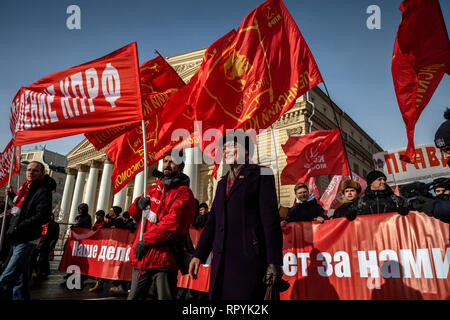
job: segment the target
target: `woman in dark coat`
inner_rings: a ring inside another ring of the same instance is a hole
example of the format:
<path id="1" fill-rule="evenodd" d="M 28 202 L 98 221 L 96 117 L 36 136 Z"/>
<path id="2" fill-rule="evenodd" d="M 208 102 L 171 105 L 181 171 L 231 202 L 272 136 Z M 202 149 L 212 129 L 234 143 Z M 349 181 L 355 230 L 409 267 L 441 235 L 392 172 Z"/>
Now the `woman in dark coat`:
<path id="1" fill-rule="evenodd" d="M 208 221 L 202 233 L 190 265 L 190 273 L 192 277 L 196 277 L 199 264 L 205 261 L 213 250 L 211 268 L 209 298 L 215 300 L 234 300 L 263 299 L 266 288 L 262 280 L 267 279 L 266 284 L 278 282 L 282 275 L 281 269 L 282 261 L 282 234 L 279 220 L 274 177 L 269 168 L 264 168 L 254 164 L 248 164 L 250 142 L 245 143 L 246 161 L 238 162 L 238 149 L 244 154 L 243 147 L 239 140 L 230 141 L 226 138 L 224 157 L 232 169 L 219 181 Z M 234 156 L 234 162 L 228 158 Z"/>

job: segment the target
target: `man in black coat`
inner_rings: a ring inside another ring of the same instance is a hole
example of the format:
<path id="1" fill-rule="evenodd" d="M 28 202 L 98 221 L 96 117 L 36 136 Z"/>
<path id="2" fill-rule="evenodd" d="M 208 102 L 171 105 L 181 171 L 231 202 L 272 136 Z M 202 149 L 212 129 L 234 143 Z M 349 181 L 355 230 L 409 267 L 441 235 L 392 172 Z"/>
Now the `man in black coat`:
<path id="1" fill-rule="evenodd" d="M 75 224 L 71 226 L 71 229 L 76 228 L 91 228 L 92 226 L 92 219 L 88 211 L 89 209 L 87 204 L 85 203 L 81 203 L 80 205 L 79 203 L 77 210 L 78 210 L 78 214 L 75 218 Z"/>
<path id="2" fill-rule="evenodd" d="M 375 170 L 368 173 L 366 180 L 368 185 L 364 195 L 352 204 L 349 209 L 347 217 L 350 221 L 355 219 L 357 215 L 374 214 L 396 212 L 402 215 L 407 215 L 410 211 L 406 200 L 394 194 L 392 190 L 386 182 L 386 177 L 384 173 L 380 171 Z"/>
<path id="3" fill-rule="evenodd" d="M 11 211 L 12 217 L 6 236 L 13 246 L 12 250 L 12 255 L 7 266 L 0 277 L 0 299 L 29 300 L 30 296 L 29 278 L 30 274 L 30 259 L 33 250 L 39 242 L 42 231 L 42 225 L 46 224 L 50 219 L 52 204 L 52 192 L 56 187 L 56 182 L 52 178 L 45 174 L 45 168 L 43 164 L 36 161 L 32 161 L 27 165 L 26 176 L 27 178 L 21 186 L 17 194 L 14 194 L 10 186 L 6 188 L 7 195 L 13 197 L 14 206 Z"/>
<path id="4" fill-rule="evenodd" d="M 332 217 L 333 219 L 337 218 L 346 217 L 349 215 L 349 210 L 352 204 L 357 201 L 360 195 L 362 189 L 360 184 L 356 181 L 352 179 L 343 181 L 341 185 L 341 189 L 344 195 L 344 203 L 337 208 L 334 212 Z"/>
<path id="5" fill-rule="evenodd" d="M 59 237 L 60 228 L 58 223 L 54 219 L 54 215 L 52 212 L 51 216 L 51 220 L 47 224 L 43 226 L 44 230 L 40 241 L 36 249 L 39 255 L 37 267 L 37 279 L 45 279 L 50 273 L 49 256 L 50 252 L 54 250 Z"/>
<path id="6" fill-rule="evenodd" d="M 328 216 L 323 212 L 325 212 L 321 205 L 317 201 L 314 196 L 309 194 L 309 191 L 307 185 L 303 183 L 299 183 L 294 187 L 294 191 L 296 195 L 296 203 L 293 207 L 288 210 L 288 217 L 287 222 L 308 221 L 314 221 L 322 223 L 326 220 L 328 220 Z"/>
<path id="7" fill-rule="evenodd" d="M 267 285 L 279 283 L 282 275 L 281 267 L 282 263 L 282 233 L 279 223 L 278 208 L 273 174 L 269 168 L 264 168 L 248 162 L 253 150 L 251 137 L 237 130 L 226 135 L 222 141 L 225 162 L 232 168 L 218 183 L 216 193 L 206 226 L 203 230 L 189 267 L 189 273 L 195 280 L 200 263 L 205 261 L 213 250 L 210 279 L 209 298 L 213 300 L 234 300 L 263 299 Z"/>

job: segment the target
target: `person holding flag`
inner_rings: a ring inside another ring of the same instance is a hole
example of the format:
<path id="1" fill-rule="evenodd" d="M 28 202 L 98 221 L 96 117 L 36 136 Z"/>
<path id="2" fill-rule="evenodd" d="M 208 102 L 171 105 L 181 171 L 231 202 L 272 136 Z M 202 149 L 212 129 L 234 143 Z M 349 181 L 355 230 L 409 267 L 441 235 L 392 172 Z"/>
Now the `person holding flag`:
<path id="1" fill-rule="evenodd" d="M 182 172 L 184 167 L 184 162 L 177 162 L 172 155 L 172 151 L 168 151 L 163 158 L 163 172 L 153 170 L 153 175 L 158 178 L 156 183 L 147 189 L 146 193 L 135 200 L 128 210 L 129 214 L 137 221 L 140 221 L 137 230 L 134 243 L 130 252 L 130 261 L 133 266 L 131 287 L 128 300 L 145 300 L 150 287 L 155 288 L 157 300 L 175 300 L 176 292 L 178 264 L 173 248 L 175 244 L 185 238 L 194 219 L 197 209 L 197 205 L 192 191 L 189 187 L 190 181 L 188 176 Z M 139 239 L 142 231 L 142 240 Z M 173 150 L 174 154 L 179 152 Z M 143 222 L 143 228 L 140 227 Z M 144 215 L 144 219 L 140 218 Z"/>
<path id="2" fill-rule="evenodd" d="M 13 197 L 14 206 L 11 211 L 12 216 L 6 236 L 13 246 L 12 251 L 12 255 L 7 266 L 0 277 L 0 299 L 26 300 L 30 300 L 30 285 L 29 281 L 30 273 L 30 261 L 32 252 L 35 247 L 39 243 L 42 231 L 42 226 L 50 221 L 52 205 L 52 191 L 56 189 L 56 184 L 55 180 L 46 174 L 44 165 L 38 161 L 33 161 L 28 164 L 26 171 L 26 179 L 19 189 L 16 195 L 8 184 L 6 189 L 7 195 Z"/>
<path id="3" fill-rule="evenodd" d="M 334 212 L 332 218 L 334 219 L 336 218 L 347 217 L 349 210 L 350 206 L 356 201 L 357 201 L 361 193 L 362 188 L 360 184 L 356 181 L 352 179 L 342 181 L 341 188 L 344 195 L 344 203 L 337 208 Z"/>

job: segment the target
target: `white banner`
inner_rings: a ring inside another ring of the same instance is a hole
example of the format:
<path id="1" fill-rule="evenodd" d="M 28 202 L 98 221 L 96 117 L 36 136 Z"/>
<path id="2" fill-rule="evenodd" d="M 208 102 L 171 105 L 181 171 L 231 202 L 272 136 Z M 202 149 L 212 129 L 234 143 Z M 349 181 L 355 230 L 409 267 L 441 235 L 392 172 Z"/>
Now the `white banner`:
<path id="1" fill-rule="evenodd" d="M 413 164 L 407 163 L 400 160 L 400 155 L 405 152 L 406 148 L 395 149 L 381 152 L 373 155 L 373 158 L 375 169 L 384 172 L 387 178 L 387 183 L 396 185 L 404 184 L 420 180 L 432 179 L 440 177 L 446 177 L 450 176 L 450 170 L 447 166 L 447 161 L 449 158 L 442 154 L 438 148 L 436 148 L 434 144 L 424 144 L 420 145 L 416 145 L 415 153 L 416 155 L 416 162 Z"/>

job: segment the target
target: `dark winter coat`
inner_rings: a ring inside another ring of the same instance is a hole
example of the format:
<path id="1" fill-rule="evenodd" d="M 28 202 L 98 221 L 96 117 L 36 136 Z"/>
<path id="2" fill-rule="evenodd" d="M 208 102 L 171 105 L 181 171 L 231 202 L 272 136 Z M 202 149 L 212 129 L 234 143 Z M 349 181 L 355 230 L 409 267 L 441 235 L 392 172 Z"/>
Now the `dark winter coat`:
<path id="1" fill-rule="evenodd" d="M 204 228 L 207 222 L 208 218 L 208 213 L 207 213 L 203 215 L 197 214 L 197 216 L 195 218 L 193 223 L 192 226 L 197 229 L 202 228 Z"/>
<path id="2" fill-rule="evenodd" d="M 227 179 L 230 172 L 219 181 L 213 203 L 206 226 L 203 230 L 193 256 L 200 259 L 204 263 L 212 250 L 212 257 L 209 292 L 210 299 L 232 300 L 263 299 L 265 291 L 262 281 L 268 264 L 282 265 L 282 249 L 283 241 L 279 218 L 274 179 L 273 175 L 262 175 L 260 166 L 253 164 L 247 164 L 242 167 L 235 180 L 227 198 L 226 191 Z"/>
<path id="3" fill-rule="evenodd" d="M 288 210 L 288 217 L 287 222 L 306 221 L 314 221 L 314 218 L 321 217 L 328 221 L 329 217 L 324 213 L 324 209 L 320 205 L 315 198 L 308 201 L 302 203 L 298 203 L 293 207 Z"/>
<path id="4" fill-rule="evenodd" d="M 9 226 L 7 233 L 7 236 L 10 242 L 14 244 L 18 244 L 28 242 L 40 238 L 42 231 L 42 225 L 43 225 L 50 221 L 52 206 L 52 191 L 56 189 L 56 183 L 54 179 L 45 174 L 44 178 L 33 182 L 30 187 L 23 204 L 19 215 L 12 217 Z"/>
<path id="5" fill-rule="evenodd" d="M 444 222 L 449 223 L 450 223 L 450 200 L 435 200 L 434 204 L 433 205 L 433 210 L 432 214 L 435 218 L 439 219 Z"/>
<path id="6" fill-rule="evenodd" d="M 78 215 L 75 217 L 75 225 L 74 225 L 70 228 L 91 228 L 92 226 L 92 220 L 91 216 L 87 213 L 83 213 Z"/>
<path id="7" fill-rule="evenodd" d="M 351 220 L 355 219 L 357 215 L 373 214 L 384 213 L 397 212 L 403 215 L 407 215 L 409 211 L 406 201 L 402 198 L 394 194 L 391 188 L 388 185 L 385 190 L 371 190 L 369 185 L 366 190 L 364 195 L 352 204 L 348 217 L 350 221 Z"/>
<path id="8" fill-rule="evenodd" d="M 59 236 L 60 228 L 58 223 L 54 221 L 50 221 L 47 228 L 47 233 L 41 237 L 41 239 L 37 247 L 38 252 L 44 251 L 48 252 L 54 249 L 58 240 Z"/>
<path id="9" fill-rule="evenodd" d="M 349 209 L 350 209 L 353 202 L 346 202 L 348 203 L 344 203 L 335 210 L 332 217 L 333 219 L 337 218 L 346 217 L 350 214 Z M 354 200 L 357 201 L 357 200 L 358 199 Z"/>

